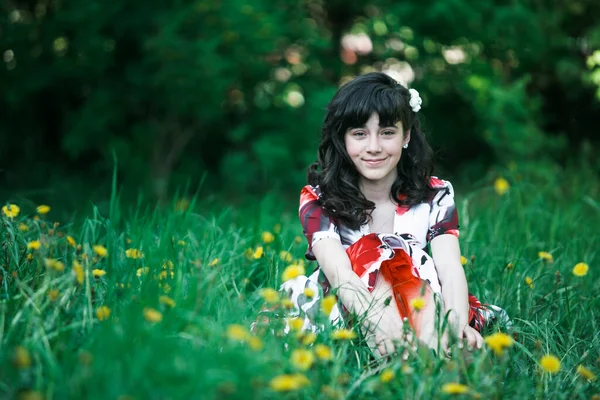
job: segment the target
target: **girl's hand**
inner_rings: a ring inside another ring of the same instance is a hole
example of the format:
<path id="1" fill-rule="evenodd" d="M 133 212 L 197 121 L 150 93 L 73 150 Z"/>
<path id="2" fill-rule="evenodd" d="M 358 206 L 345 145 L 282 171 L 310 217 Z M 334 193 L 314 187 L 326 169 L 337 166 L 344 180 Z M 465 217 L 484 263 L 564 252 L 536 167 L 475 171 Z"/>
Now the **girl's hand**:
<path id="1" fill-rule="evenodd" d="M 484 340 L 480 333 L 469 325 L 467 324 L 463 330 L 463 338 L 466 343 L 468 347 L 472 348 L 481 349 L 483 345 Z"/>
<path id="2" fill-rule="evenodd" d="M 381 312 L 374 315 L 367 314 L 366 318 L 363 324 L 366 330 L 371 342 L 382 357 L 390 355 L 396 352 L 396 346 L 412 342 L 412 334 L 408 333 L 408 336 L 404 332 L 403 325 L 397 314 L 393 311 L 389 309 L 385 309 Z"/>

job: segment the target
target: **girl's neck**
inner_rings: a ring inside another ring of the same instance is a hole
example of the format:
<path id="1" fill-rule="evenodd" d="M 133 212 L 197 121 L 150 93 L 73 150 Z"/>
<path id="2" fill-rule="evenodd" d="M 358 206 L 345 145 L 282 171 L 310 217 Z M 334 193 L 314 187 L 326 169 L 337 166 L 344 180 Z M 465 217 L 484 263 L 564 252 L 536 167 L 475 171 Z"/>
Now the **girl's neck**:
<path id="1" fill-rule="evenodd" d="M 378 181 L 373 181 L 362 179 L 359 184 L 359 187 L 366 199 L 376 204 L 380 204 L 391 201 L 391 189 L 392 185 L 395 180 L 395 177 L 389 177 L 393 179 L 382 180 Z"/>

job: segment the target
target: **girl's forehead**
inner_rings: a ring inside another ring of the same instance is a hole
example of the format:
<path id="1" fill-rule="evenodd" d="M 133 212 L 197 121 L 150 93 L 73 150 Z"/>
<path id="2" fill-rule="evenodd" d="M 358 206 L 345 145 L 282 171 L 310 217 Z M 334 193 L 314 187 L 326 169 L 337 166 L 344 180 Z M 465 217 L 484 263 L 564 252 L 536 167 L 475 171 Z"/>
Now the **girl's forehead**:
<path id="1" fill-rule="evenodd" d="M 373 112 L 368 119 L 363 122 L 357 119 L 353 121 L 354 123 L 349 124 L 349 129 L 363 128 L 369 125 L 375 125 L 381 127 L 389 127 L 393 126 L 400 127 L 403 125 L 401 120 L 394 121 L 390 119 L 386 120 L 380 119 L 379 114 L 375 112 Z"/>

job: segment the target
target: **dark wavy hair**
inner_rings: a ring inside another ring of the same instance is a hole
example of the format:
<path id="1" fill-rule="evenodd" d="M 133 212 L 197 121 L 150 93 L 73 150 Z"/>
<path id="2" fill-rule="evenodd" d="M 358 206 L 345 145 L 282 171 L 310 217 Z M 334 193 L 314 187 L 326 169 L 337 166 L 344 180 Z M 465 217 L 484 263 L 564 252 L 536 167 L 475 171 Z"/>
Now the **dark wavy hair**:
<path id="1" fill-rule="evenodd" d="M 392 126 L 401 120 L 404 132 L 410 131 L 411 136 L 408 148 L 404 150 L 397 168 L 398 176 L 391 188 L 391 196 L 398 204 L 411 206 L 422 202 L 431 194 L 430 179 L 433 172 L 434 162 L 433 152 L 420 128 L 420 124 L 416 114 L 409 105 L 410 95 L 408 89 L 384 73 L 374 72 L 359 76 L 342 86 L 334 96 L 327 107 L 322 132 L 317 161 L 308 168 L 307 179 L 309 184 L 313 186 L 319 185 L 322 194 L 321 205 L 330 217 L 353 229 L 357 229 L 368 220 L 376 205 L 365 198 L 359 188 L 359 175 L 345 148 L 345 134 L 350 129 L 363 126 L 374 112 L 379 115 L 380 126 Z"/>

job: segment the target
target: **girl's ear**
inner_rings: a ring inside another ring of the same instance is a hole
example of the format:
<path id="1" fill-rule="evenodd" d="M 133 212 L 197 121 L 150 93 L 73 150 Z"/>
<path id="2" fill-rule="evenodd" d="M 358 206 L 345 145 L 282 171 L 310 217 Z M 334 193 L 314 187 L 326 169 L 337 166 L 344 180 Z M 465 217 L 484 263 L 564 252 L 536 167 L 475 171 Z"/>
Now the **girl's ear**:
<path id="1" fill-rule="evenodd" d="M 408 144 L 410 140 L 410 129 L 405 132 L 403 144 Z"/>

